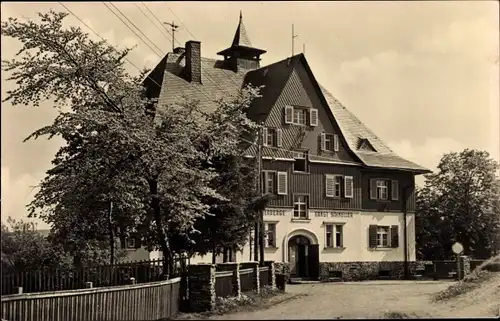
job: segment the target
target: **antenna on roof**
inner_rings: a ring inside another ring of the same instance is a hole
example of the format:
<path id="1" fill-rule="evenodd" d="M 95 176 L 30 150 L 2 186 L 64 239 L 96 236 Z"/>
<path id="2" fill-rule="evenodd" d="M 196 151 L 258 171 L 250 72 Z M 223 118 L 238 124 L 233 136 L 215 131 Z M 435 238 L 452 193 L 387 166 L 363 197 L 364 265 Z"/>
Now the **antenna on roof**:
<path id="1" fill-rule="evenodd" d="M 294 24 L 292 24 L 292 57 L 294 54 L 294 42 L 295 38 L 299 35 L 295 35 L 294 30 Z"/>
<path id="2" fill-rule="evenodd" d="M 305 43 L 303 43 L 303 52 L 302 52 L 305 56 Z"/>
<path id="3" fill-rule="evenodd" d="M 176 29 L 180 26 L 174 24 L 174 22 L 170 23 L 166 22 L 163 23 L 171 27 L 172 39 L 172 52 L 174 51 L 175 47 L 175 32 L 178 30 Z"/>

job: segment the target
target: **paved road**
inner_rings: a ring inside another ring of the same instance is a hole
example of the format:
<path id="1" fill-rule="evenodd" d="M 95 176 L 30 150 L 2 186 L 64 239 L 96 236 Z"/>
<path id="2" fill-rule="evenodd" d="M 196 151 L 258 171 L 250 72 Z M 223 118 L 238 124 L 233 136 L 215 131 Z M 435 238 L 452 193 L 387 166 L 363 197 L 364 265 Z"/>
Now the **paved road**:
<path id="1" fill-rule="evenodd" d="M 340 317 L 345 318 L 380 318 L 387 312 L 402 312 L 408 314 L 415 313 L 419 316 L 440 316 L 439 309 L 433 308 L 429 300 L 430 294 L 438 292 L 450 285 L 450 281 L 369 281 L 367 282 L 333 283 L 326 283 L 291 285 L 287 285 L 287 292 L 298 294 L 306 294 L 306 296 L 279 304 L 268 309 L 250 312 L 242 312 L 215 317 L 212 319 L 310 319 L 314 318 L 329 319 Z"/>

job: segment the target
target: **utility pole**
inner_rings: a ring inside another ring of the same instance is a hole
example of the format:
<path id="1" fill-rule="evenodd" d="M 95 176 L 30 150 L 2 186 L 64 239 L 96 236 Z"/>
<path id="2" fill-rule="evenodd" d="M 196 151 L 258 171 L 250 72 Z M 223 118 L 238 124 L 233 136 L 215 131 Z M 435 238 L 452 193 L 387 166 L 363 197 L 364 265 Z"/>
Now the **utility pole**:
<path id="1" fill-rule="evenodd" d="M 261 173 L 261 166 L 262 168 L 261 162 L 262 156 L 261 158 L 262 138 L 262 128 L 260 125 L 258 130 L 257 149 L 257 153 L 256 157 L 257 161 L 257 190 L 262 196 L 261 178 L 262 174 Z M 259 256 L 260 242 L 261 240 L 259 232 L 261 228 L 261 215 L 260 210 L 257 214 L 254 230 L 254 261 L 259 261 Z"/>
<path id="2" fill-rule="evenodd" d="M 295 38 L 299 35 L 295 35 L 294 30 L 294 24 L 292 24 L 292 57 L 294 54 L 294 42 Z"/>
<path id="3" fill-rule="evenodd" d="M 175 32 L 178 30 L 176 29 L 180 26 L 174 24 L 174 22 L 170 23 L 166 22 L 163 23 L 171 27 L 172 43 L 172 52 L 174 51 L 175 47 Z"/>
<path id="4" fill-rule="evenodd" d="M 259 242 L 260 266 L 264 266 L 264 239 L 265 229 L 263 215 L 264 211 L 260 209 L 259 213 Z M 259 156 L 258 161 L 259 184 L 259 188 L 263 196 L 262 190 L 263 188 L 262 175 L 262 146 L 264 137 L 262 137 L 263 132 L 262 127 L 263 123 L 261 123 L 260 133 L 261 139 L 259 140 L 258 151 Z"/>
<path id="5" fill-rule="evenodd" d="M 113 203 L 110 199 L 110 202 L 108 214 L 109 231 L 110 241 L 110 264 L 113 265 L 114 263 L 114 232 L 113 230 L 112 217 Z"/>
<path id="6" fill-rule="evenodd" d="M 403 189 L 403 213 L 404 223 L 403 221 L 404 227 L 404 275 L 404 279 L 408 280 L 409 278 L 408 257 L 408 249 L 407 228 L 407 204 L 408 192 L 408 188 L 406 185 Z"/>

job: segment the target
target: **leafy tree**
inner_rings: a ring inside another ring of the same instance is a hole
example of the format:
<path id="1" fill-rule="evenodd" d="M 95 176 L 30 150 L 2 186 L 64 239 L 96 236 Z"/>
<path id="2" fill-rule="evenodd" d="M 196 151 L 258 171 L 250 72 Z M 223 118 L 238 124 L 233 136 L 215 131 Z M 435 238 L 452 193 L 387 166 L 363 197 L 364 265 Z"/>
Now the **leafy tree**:
<path id="1" fill-rule="evenodd" d="M 418 190 L 416 202 L 417 208 L 416 216 L 417 238 L 417 245 L 420 256 L 426 259 L 445 258 L 452 258 L 451 245 L 457 241 L 463 244 L 465 254 L 479 257 L 490 256 L 497 237 L 500 232 L 500 209 L 499 205 L 500 193 L 500 181 L 496 173 L 499 164 L 492 159 L 487 152 L 467 149 L 459 153 L 453 153 L 445 154 L 438 165 L 438 173 L 426 175 L 426 182 L 424 188 Z"/>
<path id="2" fill-rule="evenodd" d="M 27 272 L 40 270 L 42 268 L 64 268 L 71 265 L 71 261 L 68 255 L 63 252 L 61 248 L 50 243 L 46 236 L 37 231 L 35 223 L 22 221 L 17 221 L 9 217 L 7 220 L 7 224 L 1 223 L 1 251 L 2 273 L 17 272 Z"/>
<path id="3" fill-rule="evenodd" d="M 74 253 L 88 239 L 102 244 L 118 226 L 121 233 L 140 232 L 142 242 L 148 250 L 161 249 L 165 258 L 172 259 L 176 249 L 171 239 L 184 239 L 186 244 L 191 244 L 195 222 L 210 214 L 210 207 L 204 200 L 226 200 L 214 187 L 212 183 L 216 175 L 209 160 L 231 153 L 242 128 L 253 129 L 249 119 L 240 118 L 238 127 L 223 121 L 240 117 L 240 112 L 256 94 L 252 89 L 245 90 L 228 103 L 220 102 L 216 113 L 207 115 L 199 110 L 196 103 L 188 101 L 166 106 L 148 98 L 141 81 L 146 71 L 135 77 L 126 72 L 124 64 L 129 49 L 117 50 L 104 41 L 94 41 L 78 27 L 63 28 L 63 21 L 67 14 L 52 12 L 40 14 L 41 22 L 22 22 L 11 18 L 2 24 L 2 34 L 19 40 L 24 45 L 12 61 L 3 61 L 3 70 L 12 73 L 8 79 L 19 85 L 3 99 L 15 105 L 29 105 L 37 107 L 41 101 L 53 99 L 55 107 L 66 106 L 70 111 L 60 111 L 53 124 L 39 129 L 26 139 L 60 136 L 67 142 L 55 156 L 52 169 L 48 171 L 33 202 L 29 206 L 31 216 L 39 215 L 43 220 L 53 225 L 55 240 L 71 240 L 69 247 Z M 111 202 L 116 209 L 109 214 L 108 210 Z"/>

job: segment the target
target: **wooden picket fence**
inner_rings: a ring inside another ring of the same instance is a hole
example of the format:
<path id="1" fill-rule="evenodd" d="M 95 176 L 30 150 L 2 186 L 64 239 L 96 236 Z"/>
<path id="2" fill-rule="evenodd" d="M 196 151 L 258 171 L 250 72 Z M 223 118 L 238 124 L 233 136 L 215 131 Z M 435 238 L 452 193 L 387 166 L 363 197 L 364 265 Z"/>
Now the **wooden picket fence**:
<path id="1" fill-rule="evenodd" d="M 1 295 L 17 294 L 18 287 L 22 287 L 23 293 L 72 290 L 85 288 L 88 281 L 93 283 L 93 287 L 103 287 L 130 284 L 132 279 L 135 279 L 135 283 L 144 283 L 164 280 L 168 277 L 163 274 L 163 266 L 166 262 L 162 259 L 145 261 L 136 261 L 90 267 L 84 269 L 72 270 L 45 270 L 25 272 L 5 273 L 2 272 L 1 279 Z M 178 260 L 174 263 L 175 266 L 174 275 L 167 276 L 171 278 L 179 276 L 185 266 L 185 262 Z"/>
<path id="2" fill-rule="evenodd" d="M 148 321 L 170 319 L 176 316 L 179 309 L 179 302 L 181 287 L 181 278 L 174 278 L 170 280 L 132 285 L 84 289 L 75 290 L 2 296 L 1 300 L 2 308 L 1 316 L 3 320 L 15 321 L 66 321 L 70 320 L 75 321 L 103 320 L 110 321 Z"/>

